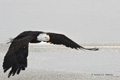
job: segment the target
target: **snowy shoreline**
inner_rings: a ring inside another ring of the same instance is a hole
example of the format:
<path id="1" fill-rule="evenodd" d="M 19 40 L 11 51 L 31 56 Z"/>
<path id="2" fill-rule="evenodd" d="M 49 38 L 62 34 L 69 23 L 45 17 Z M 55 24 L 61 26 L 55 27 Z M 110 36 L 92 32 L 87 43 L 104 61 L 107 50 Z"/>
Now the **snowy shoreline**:
<path id="1" fill-rule="evenodd" d="M 65 49 L 63 48 L 68 49 L 64 46 L 60 45 L 54 45 L 45 43 L 44 45 L 44 42 L 41 46 L 41 44 L 30 44 L 29 46 L 31 51 L 38 50 L 41 48 L 48 48 L 59 49 L 57 48 L 61 49 Z M 118 44 L 80 44 L 83 46 L 89 48 L 96 47 L 102 49 L 120 49 L 120 45 Z M 1 43 L 0 46 L 0 51 L 4 51 L 8 50 L 8 49 L 10 45 L 10 44 Z"/>
<path id="2" fill-rule="evenodd" d="M 11 78 L 7 78 L 9 70 L 7 73 L 3 73 L 3 70 L 1 66 L 0 70 L 1 72 L 0 76 L 0 80 L 17 80 L 21 79 L 26 80 L 26 79 L 31 80 L 120 80 L 120 51 L 119 46 L 107 46 L 109 47 L 102 46 L 100 47 L 99 45 L 100 50 L 98 51 L 92 51 L 78 50 L 67 48 L 63 46 L 51 45 L 32 45 L 30 44 L 28 60 L 28 66 L 25 71 L 21 71 L 20 75 L 11 76 Z M 0 62 L 2 66 L 3 60 L 9 46 L 9 44 L 4 44 L 6 45 L 0 45 Z M 85 44 L 85 47 L 97 47 L 95 46 L 86 46 Z"/>

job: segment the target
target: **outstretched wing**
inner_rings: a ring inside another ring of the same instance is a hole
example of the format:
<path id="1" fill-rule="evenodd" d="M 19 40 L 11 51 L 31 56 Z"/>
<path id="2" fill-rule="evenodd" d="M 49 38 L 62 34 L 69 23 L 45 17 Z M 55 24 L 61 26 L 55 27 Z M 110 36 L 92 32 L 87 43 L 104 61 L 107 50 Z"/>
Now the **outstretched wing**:
<path id="1" fill-rule="evenodd" d="M 72 40 L 70 39 L 66 36 L 62 34 L 52 33 L 48 33 L 50 32 L 46 33 L 50 36 L 50 41 L 47 41 L 54 44 L 61 44 L 66 46 L 67 47 L 78 49 L 83 49 L 90 50 L 94 50 L 95 51 L 99 49 L 97 48 L 85 48 L 81 46 Z"/>
<path id="2" fill-rule="evenodd" d="M 26 36 L 19 38 L 17 37 L 13 40 L 6 55 L 5 54 L 3 65 L 4 72 L 5 72 L 9 69 L 11 68 L 11 72 L 10 70 L 8 77 L 10 77 L 12 73 L 13 77 L 15 74 L 15 73 L 19 74 L 21 70 L 25 70 L 26 66 L 27 68 L 27 62 L 28 50 L 29 42 L 34 38 L 31 36 Z"/>

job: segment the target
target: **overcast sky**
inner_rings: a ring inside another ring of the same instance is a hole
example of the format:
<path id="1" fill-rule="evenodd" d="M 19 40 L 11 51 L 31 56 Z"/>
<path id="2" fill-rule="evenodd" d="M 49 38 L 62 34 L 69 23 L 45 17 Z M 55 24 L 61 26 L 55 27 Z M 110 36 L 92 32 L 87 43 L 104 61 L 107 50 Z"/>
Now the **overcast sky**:
<path id="1" fill-rule="evenodd" d="M 5 41 L 10 37 L 14 37 L 18 35 L 20 33 L 27 30 L 32 30 L 45 31 L 56 32 L 65 34 L 69 37 L 75 41 L 79 43 L 108 43 L 119 43 L 120 39 L 120 0 L 0 0 L 0 38 L 1 36 L 0 43 L 6 42 Z"/>

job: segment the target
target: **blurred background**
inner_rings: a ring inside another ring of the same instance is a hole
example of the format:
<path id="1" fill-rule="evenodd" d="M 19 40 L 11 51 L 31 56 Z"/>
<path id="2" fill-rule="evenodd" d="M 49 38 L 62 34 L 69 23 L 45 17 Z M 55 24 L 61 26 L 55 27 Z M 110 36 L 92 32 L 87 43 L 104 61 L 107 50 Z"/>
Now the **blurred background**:
<path id="1" fill-rule="evenodd" d="M 96 43 L 94 44 L 101 43 L 109 43 L 114 44 L 118 43 L 119 45 L 120 37 L 120 0 L 0 0 L 0 34 L 1 40 L 0 38 L 0 43 L 5 43 L 8 39 L 12 37 L 13 38 L 23 31 L 32 30 L 52 32 L 62 33 L 66 35 L 70 38 L 78 43 Z"/>

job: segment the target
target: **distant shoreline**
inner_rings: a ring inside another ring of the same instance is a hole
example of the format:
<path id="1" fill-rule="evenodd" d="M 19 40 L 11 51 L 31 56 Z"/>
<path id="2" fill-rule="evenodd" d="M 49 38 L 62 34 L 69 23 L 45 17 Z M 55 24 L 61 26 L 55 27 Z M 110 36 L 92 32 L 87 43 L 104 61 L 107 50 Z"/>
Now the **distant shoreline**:
<path id="1" fill-rule="evenodd" d="M 31 51 L 33 51 L 35 50 L 33 49 L 38 50 L 41 48 L 43 49 L 46 48 L 49 49 L 47 48 L 52 49 L 50 48 L 59 49 L 57 48 L 62 49 L 67 49 L 65 46 L 59 45 L 45 44 L 30 44 L 29 46 Z M 118 44 L 112 44 L 114 45 L 110 44 L 81 44 L 81 46 L 88 48 L 96 47 L 102 49 L 120 49 L 120 45 Z M 10 44 L 1 43 L 0 46 L 0 51 L 5 51 L 9 48 Z"/>

